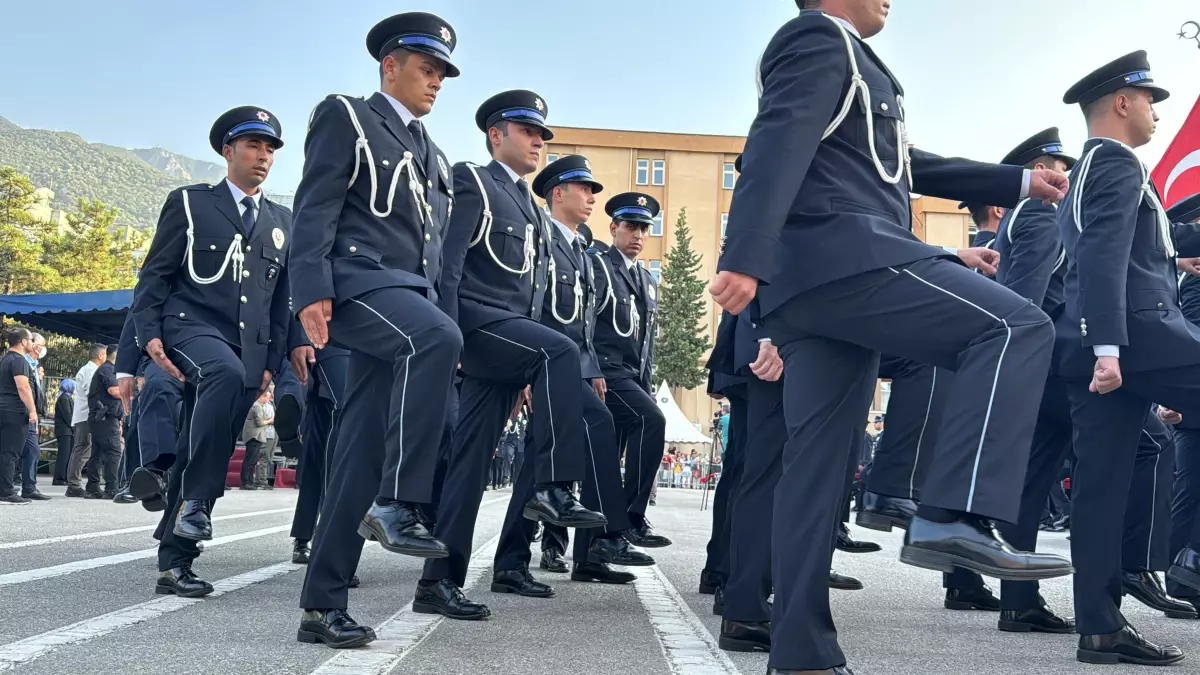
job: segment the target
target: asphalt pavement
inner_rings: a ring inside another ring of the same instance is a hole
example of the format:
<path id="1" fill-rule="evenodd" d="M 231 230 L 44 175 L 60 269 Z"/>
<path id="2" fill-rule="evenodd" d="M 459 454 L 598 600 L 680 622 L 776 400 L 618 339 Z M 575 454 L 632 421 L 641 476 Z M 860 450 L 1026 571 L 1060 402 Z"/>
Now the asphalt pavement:
<path id="1" fill-rule="evenodd" d="M 152 594 L 157 567 L 151 533 L 157 519 L 136 505 L 63 498 L 63 488 L 43 488 L 53 501 L 0 508 L 0 601 L 7 618 L 0 622 L 0 670 L 31 675 L 73 673 L 267 674 L 542 675 L 758 675 L 765 672 L 767 655 L 727 653 L 715 648 L 720 619 L 711 614 L 711 597 L 696 593 L 713 512 L 701 510 L 700 491 L 662 490 L 650 516 L 657 529 L 675 540 L 673 547 L 651 551 L 659 565 L 631 570 L 640 578 L 630 586 L 583 584 L 535 569 L 534 575 L 557 589 L 553 599 L 531 599 L 488 592 L 492 556 L 509 492 L 486 492 L 477 528 L 468 595 L 491 606 L 493 617 L 486 622 L 456 622 L 409 611 L 421 562 L 367 545 L 359 571 L 363 586 L 351 592 L 351 615 L 375 627 L 381 638 L 366 649 L 341 651 L 295 642 L 303 567 L 291 564 L 288 532 L 296 491 L 231 491 L 215 508 L 214 536 L 196 565 L 196 572 L 216 586 L 216 593 L 199 601 Z M 1017 635 L 997 632 L 995 614 L 944 610 L 939 575 L 898 563 L 901 533 L 884 534 L 856 529 L 855 536 L 883 544 L 883 553 L 834 556 L 836 570 L 859 577 L 867 587 L 860 592 L 833 591 L 833 609 L 842 645 L 857 675 L 1109 673 L 1113 668 L 1075 662 L 1075 636 Z M 1128 599 L 1125 614 L 1149 638 L 1179 645 L 1190 657 L 1175 669 L 1200 673 L 1200 621 L 1171 620 Z M 1044 582 L 1043 592 L 1053 608 L 1070 613 L 1070 580 Z M 1042 534 L 1042 549 L 1066 553 L 1070 547 L 1063 534 Z"/>

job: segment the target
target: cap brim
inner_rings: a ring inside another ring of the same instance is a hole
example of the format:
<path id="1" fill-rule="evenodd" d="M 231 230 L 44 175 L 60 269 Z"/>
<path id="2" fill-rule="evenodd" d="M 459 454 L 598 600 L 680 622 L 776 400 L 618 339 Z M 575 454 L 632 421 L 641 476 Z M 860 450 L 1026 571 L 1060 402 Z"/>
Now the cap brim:
<path id="1" fill-rule="evenodd" d="M 260 130 L 251 130 L 236 135 L 222 142 L 220 147 L 214 147 L 214 150 L 220 155 L 222 147 L 240 138 L 254 136 L 265 139 L 271 142 L 276 150 L 284 146 L 284 141 L 279 137 L 275 135 L 266 133 Z"/>
<path id="2" fill-rule="evenodd" d="M 1153 103 L 1158 103 L 1163 101 L 1170 97 L 1170 92 L 1160 87 L 1158 87 L 1152 84 L 1144 85 L 1138 84 L 1133 86 L 1135 86 L 1149 90 L 1152 94 L 1153 98 Z"/>
<path id="3" fill-rule="evenodd" d="M 460 70 L 448 59 L 442 54 L 434 50 L 417 45 L 402 45 L 401 48 L 411 51 L 421 53 L 437 59 L 446 65 L 446 76 L 452 78 L 460 76 Z"/>
<path id="4" fill-rule="evenodd" d="M 1051 155 L 1057 158 L 1062 160 L 1066 165 L 1068 170 L 1073 169 L 1077 162 L 1077 158 L 1064 154 L 1056 154 Z"/>
<path id="5" fill-rule="evenodd" d="M 645 219 L 639 216 L 633 216 L 629 217 L 625 216 L 620 216 L 613 219 L 618 222 L 624 222 L 642 226 L 652 226 L 655 222 L 651 219 Z"/>

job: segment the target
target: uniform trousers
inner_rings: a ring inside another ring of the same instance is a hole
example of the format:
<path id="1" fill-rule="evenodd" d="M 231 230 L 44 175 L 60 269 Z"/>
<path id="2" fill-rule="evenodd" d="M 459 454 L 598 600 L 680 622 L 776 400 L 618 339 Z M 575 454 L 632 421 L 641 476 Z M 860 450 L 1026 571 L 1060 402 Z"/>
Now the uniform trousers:
<path id="1" fill-rule="evenodd" d="M 1128 572 L 1166 572 L 1170 564 L 1171 494 L 1175 469 L 1175 447 L 1172 435 L 1167 426 L 1158 418 L 1156 409 L 1152 406 L 1146 417 L 1145 423 L 1139 438 L 1124 525 L 1122 568 Z"/>
<path id="2" fill-rule="evenodd" d="M 293 538 L 307 541 L 313 538 L 322 500 L 326 492 L 326 484 L 329 474 L 328 462 L 337 443 L 338 419 L 338 402 L 343 393 L 348 356 L 338 356 L 317 363 L 312 368 L 308 399 L 300 430 L 302 447 L 297 476 L 299 492 L 290 535 Z"/>
<path id="3" fill-rule="evenodd" d="M 132 446 L 132 452 L 136 452 L 135 467 L 143 466 L 166 472 L 174 462 L 179 425 L 181 401 L 184 384 L 169 375 L 154 363 L 149 363 L 144 370 L 144 382 L 137 398 L 137 443 Z"/>
<path id="4" fill-rule="evenodd" d="M 920 490 L 932 456 L 937 432 L 940 426 L 946 395 L 951 389 L 953 372 L 901 358 L 886 356 L 880 370 L 880 378 L 891 378 L 890 396 L 886 412 L 886 433 L 876 449 L 866 484 L 867 491 L 886 496 L 920 500 Z"/>
<path id="5" fill-rule="evenodd" d="M 1200 486 L 1200 429 L 1178 424 L 1174 431 L 1176 455 L 1176 469 L 1171 508 L 1172 523 L 1169 555 L 1172 560 L 1184 548 L 1189 546 L 1200 551 Z M 1194 598 L 1200 595 L 1200 591 L 1167 579 L 1167 590 L 1170 595 L 1181 598 Z"/>
<path id="6" fill-rule="evenodd" d="M 434 479 L 433 500 L 427 509 L 427 514 L 435 524 L 448 469 L 454 430 L 457 424 L 459 412 L 459 402 L 461 383 L 461 378 L 456 378 L 455 386 L 450 389 L 445 423 L 438 451 L 438 460 Z"/>
<path id="7" fill-rule="evenodd" d="M 730 403 L 729 438 L 724 439 L 726 443 L 721 475 L 712 502 L 712 529 L 706 552 L 705 570 L 715 573 L 722 586 L 728 577 L 730 564 L 731 518 L 732 510 L 744 473 L 748 415 L 748 398 L 745 384 L 727 387 L 723 392 Z"/>
<path id="8" fill-rule="evenodd" d="M 881 351 L 956 371 L 958 376 L 947 395 L 942 424 L 922 494 L 922 503 L 999 520 L 1015 520 L 1038 403 L 1027 391 L 1045 382 L 1054 334 L 1048 317 L 1023 298 L 949 259 L 927 259 L 904 266 L 863 273 L 802 292 L 765 316 L 766 331 L 775 339 L 785 363 L 784 407 L 788 430 L 780 480 L 788 489 L 776 491 L 774 510 L 789 516 L 772 521 L 772 573 L 776 600 L 773 606 L 771 668 L 823 670 L 845 664 L 829 607 L 828 578 L 847 462 L 853 461 L 861 444 L 863 420 L 874 389 Z"/>
<path id="9" fill-rule="evenodd" d="M 625 464 L 624 487 L 632 522 L 640 526 L 644 518 L 652 490 L 656 484 L 665 448 L 665 418 L 652 396 L 648 393 L 631 377 L 606 378 L 607 390 L 605 401 L 608 406 L 615 424 L 619 441 L 625 449 Z"/>

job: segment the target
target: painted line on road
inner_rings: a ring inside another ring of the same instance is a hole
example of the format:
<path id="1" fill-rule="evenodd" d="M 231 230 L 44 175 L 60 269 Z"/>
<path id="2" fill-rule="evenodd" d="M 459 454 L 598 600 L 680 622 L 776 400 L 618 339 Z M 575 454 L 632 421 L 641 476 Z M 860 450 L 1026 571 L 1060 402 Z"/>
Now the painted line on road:
<path id="1" fill-rule="evenodd" d="M 633 583 L 668 663 L 671 673 L 675 675 L 741 675 L 741 672 L 718 645 L 702 622 L 691 609 L 658 566 L 646 569 L 650 574 L 640 574 Z"/>
<path id="2" fill-rule="evenodd" d="M 290 562 L 272 565 L 221 580 L 213 584 L 214 592 L 204 598 L 184 598 L 176 596 L 166 596 L 131 606 L 5 645 L 0 646 L 0 671 L 10 670 L 20 665 L 28 663 L 64 646 L 85 642 L 133 625 L 213 599 L 304 567 Z"/>
<path id="3" fill-rule="evenodd" d="M 150 531 L 154 531 L 158 526 L 154 525 L 140 526 L 97 532 L 52 537 L 48 538 L 4 543 L 0 543 L 0 550 L 6 550 L 103 537 Z M 234 514 L 212 517 L 213 522 L 239 519 L 259 516 L 294 512 L 294 507 Z"/>
<path id="4" fill-rule="evenodd" d="M 79 572 L 157 556 L 158 549 L 156 547 L 125 553 L 88 559 L 47 567 L 0 575 L 0 587 L 62 576 Z M 212 547 L 220 545 L 288 531 L 291 525 L 281 525 L 217 538 L 204 543 L 206 551 Z"/>

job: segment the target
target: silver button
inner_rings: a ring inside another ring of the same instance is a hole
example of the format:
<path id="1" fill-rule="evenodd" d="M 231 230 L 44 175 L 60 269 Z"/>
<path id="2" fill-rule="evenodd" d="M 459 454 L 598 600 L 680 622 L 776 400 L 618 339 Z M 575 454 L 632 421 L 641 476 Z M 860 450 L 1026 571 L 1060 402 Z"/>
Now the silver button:
<path id="1" fill-rule="evenodd" d="M 425 240 L 426 242 L 430 242 L 431 240 L 431 236 L 430 234 L 426 234 L 425 236 Z"/>
<path id="2" fill-rule="evenodd" d="M 1160 302 L 1160 303 L 1157 304 L 1157 308 L 1159 308 L 1160 309 L 1164 307 L 1164 304 Z"/>
<path id="3" fill-rule="evenodd" d="M 562 275 L 561 280 L 566 281 L 567 279 L 566 275 Z"/>
<path id="4" fill-rule="evenodd" d="M 881 104 L 881 110 L 886 111 L 889 109 L 888 103 L 884 102 L 882 103 Z"/>
<path id="5" fill-rule="evenodd" d="M 239 328 L 244 330 L 245 326 L 244 322 L 239 322 Z"/>
<path id="6" fill-rule="evenodd" d="M 1084 337 L 1088 336 L 1087 335 L 1087 331 L 1086 329 L 1082 329 L 1081 331 L 1081 335 Z"/>
<path id="7" fill-rule="evenodd" d="M 428 264 L 427 259 L 423 259 L 422 261 L 422 265 L 425 266 L 429 265 Z"/>
<path id="8" fill-rule="evenodd" d="M 279 262 L 279 258 L 277 257 L 275 257 L 274 260 L 277 264 Z"/>
<path id="9" fill-rule="evenodd" d="M 383 160 L 382 161 L 382 165 L 386 167 L 390 165 L 389 160 L 385 159 Z"/>
<path id="10" fill-rule="evenodd" d="M 210 250 L 216 250 L 216 245 L 210 245 Z"/>
<path id="11" fill-rule="evenodd" d="M 250 271 L 244 269 L 242 274 L 243 278 L 249 278 L 250 276 Z"/>
<path id="12" fill-rule="evenodd" d="M 427 189 L 431 189 L 432 187 L 432 182 L 431 180 L 427 180 Z"/>
<path id="13" fill-rule="evenodd" d="M 179 318 L 185 318 L 185 313 L 182 312 L 178 314 Z"/>
<path id="14" fill-rule="evenodd" d="M 242 296 L 240 297 L 240 301 L 242 304 L 246 304 L 248 301 L 246 296 Z"/>
<path id="15" fill-rule="evenodd" d="M 357 247 L 355 246 L 350 246 L 349 248 L 349 252 L 352 253 L 356 253 L 357 251 Z"/>
<path id="16" fill-rule="evenodd" d="M 252 247 L 248 245 L 246 248 L 247 253 L 252 251 Z"/>
<path id="17" fill-rule="evenodd" d="M 507 232 L 512 232 L 513 230 L 514 229 L 510 226 L 506 228 L 507 230 Z"/>

